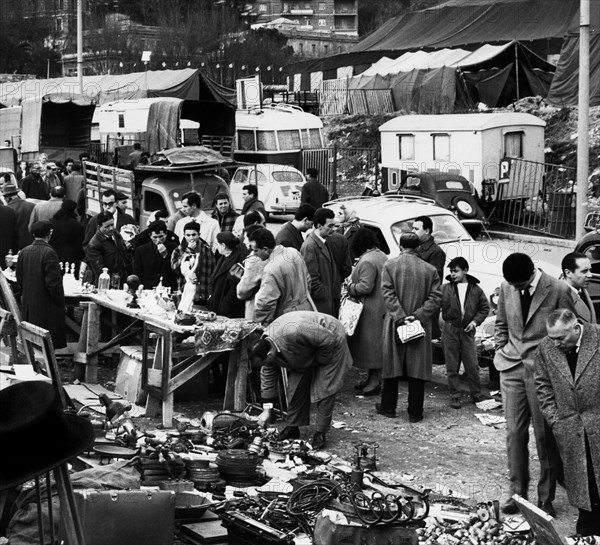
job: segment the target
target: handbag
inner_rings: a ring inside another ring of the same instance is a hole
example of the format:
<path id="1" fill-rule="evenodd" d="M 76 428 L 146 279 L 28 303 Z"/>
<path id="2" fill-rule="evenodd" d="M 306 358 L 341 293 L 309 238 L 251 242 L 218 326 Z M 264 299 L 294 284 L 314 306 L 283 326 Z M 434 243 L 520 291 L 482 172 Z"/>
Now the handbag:
<path id="1" fill-rule="evenodd" d="M 351 296 L 347 295 L 341 300 L 338 318 L 342 324 L 347 335 L 351 337 L 354 333 L 364 305 L 362 302 Z"/>

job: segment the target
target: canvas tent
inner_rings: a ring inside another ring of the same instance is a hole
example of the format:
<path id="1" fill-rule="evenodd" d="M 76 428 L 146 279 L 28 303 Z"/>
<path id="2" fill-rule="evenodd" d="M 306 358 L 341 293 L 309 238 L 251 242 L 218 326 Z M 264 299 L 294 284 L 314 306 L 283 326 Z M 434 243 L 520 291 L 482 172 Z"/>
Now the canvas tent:
<path id="1" fill-rule="evenodd" d="M 432 52 L 408 52 L 393 60 L 385 57 L 362 74 L 346 80 L 346 93 L 349 103 L 344 105 L 344 110 L 357 113 L 358 105 L 367 105 L 367 112 L 378 112 L 376 103 L 369 104 L 370 100 L 381 103 L 381 96 L 376 97 L 375 92 L 388 90 L 391 95 L 390 110 L 423 113 L 447 113 L 472 108 L 481 102 L 490 107 L 504 106 L 523 96 L 539 95 L 546 96 L 554 69 L 552 65 L 546 62 L 520 43 L 514 42 L 499 46 L 485 45 L 474 51 L 459 49 L 444 49 Z M 344 81 L 339 79 L 339 84 L 334 87 L 338 93 Z M 324 103 L 331 98 L 324 95 Z M 360 100 L 354 95 L 361 95 Z"/>
<path id="2" fill-rule="evenodd" d="M 199 70 L 190 68 L 179 70 L 149 71 L 118 75 L 83 76 L 83 93 L 80 93 L 77 77 L 56 78 L 43 80 L 31 79 L 0 84 L 0 103 L 6 106 L 19 105 L 25 100 L 40 99 L 45 96 L 62 97 L 67 101 L 76 96 L 82 96 L 98 106 L 110 101 L 155 97 L 172 97 L 194 102 L 201 113 L 202 122 L 211 135 L 233 135 L 235 128 L 235 91 L 223 87 L 203 75 Z"/>
<path id="3" fill-rule="evenodd" d="M 557 107 L 574 106 L 578 104 L 579 76 L 579 11 L 573 18 L 567 35 L 564 41 L 556 71 L 547 99 L 549 103 Z M 590 8 L 590 58 L 589 101 L 590 106 L 600 106 L 600 32 L 600 3 L 591 1 Z"/>

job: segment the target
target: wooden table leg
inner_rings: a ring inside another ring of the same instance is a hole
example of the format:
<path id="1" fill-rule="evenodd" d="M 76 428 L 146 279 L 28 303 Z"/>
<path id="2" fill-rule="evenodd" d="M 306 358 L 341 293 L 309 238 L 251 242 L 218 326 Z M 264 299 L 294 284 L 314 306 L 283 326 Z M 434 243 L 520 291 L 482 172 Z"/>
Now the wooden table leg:
<path id="1" fill-rule="evenodd" d="M 75 501 L 73 490 L 66 464 L 54 468 L 55 480 L 60 502 L 60 514 L 63 521 L 63 525 L 65 533 L 66 541 L 69 545 L 85 545 L 85 540 Z"/>
<path id="2" fill-rule="evenodd" d="M 249 364 L 247 352 L 249 340 L 246 338 L 239 342 L 234 349 L 230 352 L 226 387 L 223 406 L 224 410 L 244 411 L 246 404 L 246 396 Z"/>
<path id="3" fill-rule="evenodd" d="M 148 391 L 148 396 L 146 404 L 146 416 L 155 416 L 158 410 L 159 402 L 162 402 L 162 420 L 163 426 L 167 428 L 172 427 L 174 399 L 174 393 L 171 389 L 172 357 L 172 334 L 168 329 L 157 327 L 151 327 L 144 333 L 144 343 L 148 342 L 150 336 L 149 331 L 157 338 L 155 355 L 154 355 L 152 368 L 148 370 L 148 385 L 152 386 L 153 390 Z M 160 393 L 158 397 L 154 389 L 158 388 Z"/>
<path id="4" fill-rule="evenodd" d="M 76 367 L 76 375 L 79 379 L 92 384 L 97 383 L 98 363 L 98 354 L 88 355 L 98 350 L 100 319 L 100 308 L 96 303 L 88 302 L 83 302 L 84 314 L 83 314 L 80 338 L 74 360 Z"/>

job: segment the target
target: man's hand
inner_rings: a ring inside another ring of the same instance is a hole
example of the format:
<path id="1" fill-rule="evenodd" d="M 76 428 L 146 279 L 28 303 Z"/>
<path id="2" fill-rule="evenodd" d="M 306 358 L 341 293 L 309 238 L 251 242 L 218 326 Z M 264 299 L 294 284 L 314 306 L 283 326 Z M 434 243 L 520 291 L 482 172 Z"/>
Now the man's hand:
<path id="1" fill-rule="evenodd" d="M 470 332 L 476 330 L 476 326 L 477 327 L 474 321 L 471 321 L 465 328 L 465 332 Z"/>

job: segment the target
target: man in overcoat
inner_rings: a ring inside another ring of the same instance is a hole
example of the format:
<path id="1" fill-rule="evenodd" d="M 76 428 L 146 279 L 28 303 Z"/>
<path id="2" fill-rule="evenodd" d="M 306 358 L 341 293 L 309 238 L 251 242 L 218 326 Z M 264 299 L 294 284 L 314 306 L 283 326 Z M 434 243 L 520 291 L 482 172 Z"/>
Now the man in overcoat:
<path id="1" fill-rule="evenodd" d="M 352 359 L 349 351 L 343 326 L 337 319 L 322 313 L 311 311 L 297 311 L 284 314 L 271 323 L 264 331 L 263 338 L 252 345 L 249 354 L 254 364 L 273 365 L 287 369 L 288 378 L 287 393 L 288 404 L 287 419 L 287 426 L 281 434 L 287 438 L 299 438 L 299 426 L 307 426 L 310 421 L 310 402 L 316 403 L 316 429 L 312 444 L 313 448 L 317 449 L 325 447 L 326 434 L 330 427 L 336 395 L 343 387 L 345 373 L 352 366 Z"/>
<path id="2" fill-rule="evenodd" d="M 321 208 L 314 213 L 313 221 L 315 229 L 304 242 L 301 248 L 301 253 L 306 263 L 311 279 L 311 296 L 319 312 L 334 315 L 335 271 L 335 265 L 332 253 L 326 243 L 327 238 L 333 230 L 335 214 L 331 209 Z"/>
<path id="3" fill-rule="evenodd" d="M 435 267 L 421 259 L 417 253 L 420 238 L 414 233 L 403 233 L 400 239 L 401 254 L 385 263 L 382 272 L 381 292 L 385 302 L 386 314 L 384 319 L 383 348 L 382 388 L 381 403 L 376 405 L 377 412 L 388 417 L 395 417 L 398 397 L 398 385 L 400 377 L 408 377 L 408 413 L 410 422 L 415 423 L 423 420 L 424 395 L 425 381 L 431 380 L 432 370 L 431 317 L 439 310 L 441 300 L 441 283 Z M 425 331 L 425 337 L 403 344 L 397 340 L 396 328 L 400 325 L 419 320 Z"/>
<path id="4" fill-rule="evenodd" d="M 177 278 L 171 266 L 171 256 L 178 244 L 167 239 L 167 228 L 165 222 L 159 220 L 151 223 L 148 227 L 150 235 L 150 242 L 143 244 L 135 249 L 133 260 L 133 272 L 140 280 L 145 289 L 152 289 L 159 285 L 162 279 L 162 285 L 166 287 L 170 287 L 174 292 L 177 288 Z"/>
<path id="5" fill-rule="evenodd" d="M 255 321 L 268 324 L 283 314 L 293 311 L 302 310 L 312 310 L 310 299 L 309 287 L 310 277 L 305 263 L 300 253 L 293 248 L 286 248 L 280 245 L 275 245 L 275 239 L 272 233 L 266 229 L 260 229 L 253 232 L 250 236 L 250 242 L 253 252 L 267 263 L 264 269 L 260 286 L 255 299 Z"/>
<path id="6" fill-rule="evenodd" d="M 294 215 L 294 219 L 292 221 L 285 223 L 277 234 L 275 239 L 277 245 L 281 245 L 285 247 L 291 247 L 300 251 L 302 245 L 304 241 L 302 234 L 309 230 L 313 225 L 313 220 L 315 209 L 313 206 L 307 203 L 303 203 L 298 208 Z"/>
<path id="7" fill-rule="evenodd" d="M 22 319 L 50 331 L 54 349 L 66 347 L 65 303 L 62 276 L 59 263 L 58 256 L 49 243 L 52 233 L 52 225 L 48 220 L 34 223 L 31 230 L 34 240 L 32 244 L 20 251 L 16 267 L 17 289 L 22 301 Z"/>
<path id="8" fill-rule="evenodd" d="M 306 172 L 307 176 L 307 182 L 303 185 L 301 193 L 301 203 L 307 203 L 311 205 L 316 209 L 321 208 L 324 203 L 329 200 L 329 195 L 327 190 L 324 185 L 319 182 L 318 177 L 319 173 L 316 168 L 308 168 Z"/>
<path id="9" fill-rule="evenodd" d="M 564 256 L 561 263 L 561 268 L 563 272 L 563 280 L 568 284 L 571 289 L 570 293 L 575 307 L 575 313 L 580 321 L 590 323 L 596 324 L 596 315 L 594 305 L 587 289 L 590 280 L 592 276 L 590 259 L 584 254 L 577 252 L 571 252 Z"/>
<path id="10" fill-rule="evenodd" d="M 569 287 L 563 282 L 537 269 L 528 255 L 521 253 L 513 253 L 506 258 L 503 264 L 503 274 L 505 279 L 500 288 L 495 326 L 495 348 L 494 364 L 500 373 L 500 381 L 504 410 L 507 421 L 507 456 L 510 485 L 510 497 L 502 506 L 503 513 L 514 514 L 519 510 L 511 495 L 528 496 L 529 475 L 528 428 L 532 421 L 540 466 L 540 475 L 537 488 L 538 506 L 554 517 L 555 512 L 552 505 L 555 495 L 556 483 L 561 471 L 560 457 L 551 430 L 544 421 L 536 395 L 533 376 L 534 356 L 540 342 L 546 335 L 545 320 L 549 313 L 558 308 L 574 309 Z"/>
<path id="11" fill-rule="evenodd" d="M 551 312 L 546 321 L 548 335 L 541 343 L 535 359 L 535 385 L 542 412 L 553 432 L 564 464 L 565 482 L 569 502 L 580 510 L 576 530 L 580 535 L 600 535 L 600 499 L 598 489 L 600 485 L 600 437 L 598 433 L 600 426 L 600 327 L 592 324 L 581 324 L 574 313 L 566 309 L 559 309 Z"/>

